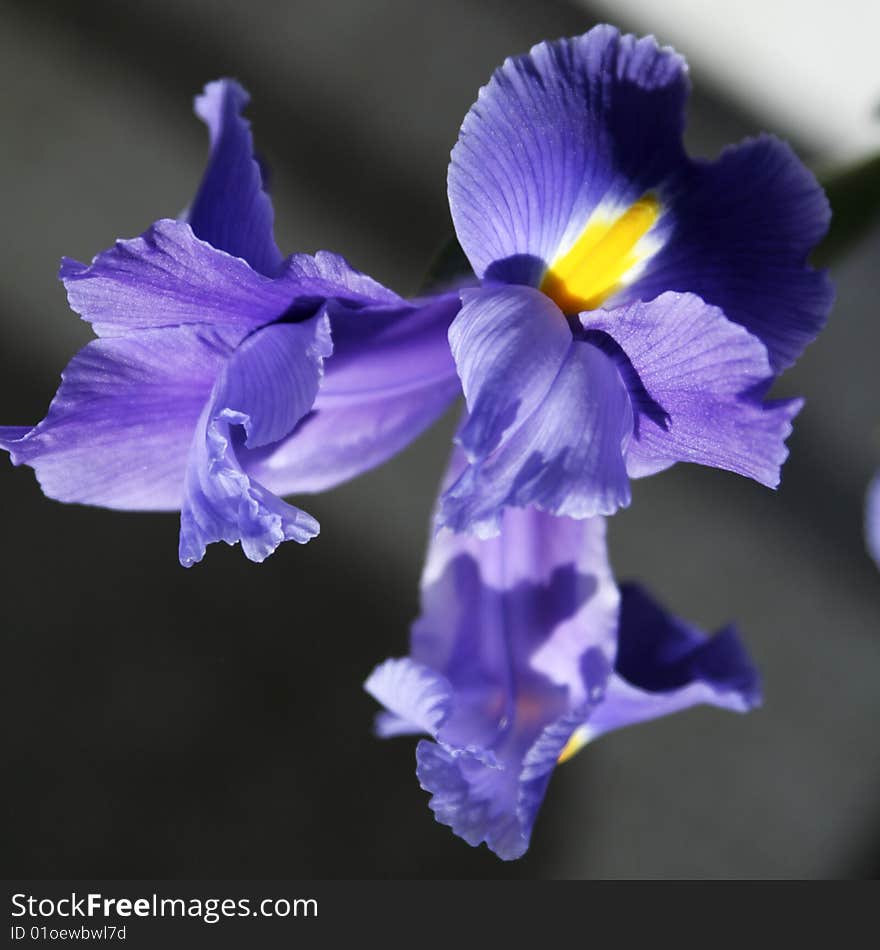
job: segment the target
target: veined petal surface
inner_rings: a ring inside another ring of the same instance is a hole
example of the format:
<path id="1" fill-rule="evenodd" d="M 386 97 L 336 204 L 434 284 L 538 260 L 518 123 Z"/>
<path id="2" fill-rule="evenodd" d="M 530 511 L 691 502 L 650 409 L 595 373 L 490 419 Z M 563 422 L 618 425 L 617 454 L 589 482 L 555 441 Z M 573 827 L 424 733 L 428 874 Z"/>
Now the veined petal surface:
<path id="1" fill-rule="evenodd" d="M 758 675 L 735 630 L 730 626 L 711 637 L 671 615 L 636 585 L 622 585 L 618 654 L 603 702 L 594 709 L 585 726 L 591 739 L 611 730 L 665 716 L 693 706 L 706 704 L 737 712 L 746 712 L 761 703 L 761 693 Z"/>
<path id="2" fill-rule="evenodd" d="M 31 465 L 45 494 L 57 500 L 131 510 L 176 510 L 181 506 L 188 451 L 200 416 L 220 370 L 238 342 L 238 334 L 201 327 L 174 327 L 142 330 L 135 336 L 95 340 L 84 347 L 69 363 L 45 419 L 32 429 L 0 429 L 0 446 L 10 452 L 14 463 Z"/>
<path id="3" fill-rule="evenodd" d="M 463 294 L 464 304 L 450 331 L 450 341 L 470 413 L 457 437 L 471 463 L 442 497 L 439 522 L 457 530 L 475 530 L 484 537 L 498 531 L 500 513 L 507 507 L 535 506 L 552 513 L 577 518 L 611 513 L 630 502 L 630 493 L 624 458 L 634 423 L 629 396 L 613 360 L 589 341 L 574 339 L 563 314 L 547 297 L 527 287 L 490 287 Z"/>
<path id="4" fill-rule="evenodd" d="M 580 314 L 584 330 L 605 333 L 606 342 L 598 341 L 616 361 L 627 383 L 636 416 L 635 432 L 627 450 L 627 470 L 631 476 L 650 474 L 679 461 L 693 462 L 737 472 L 772 488 L 779 484 L 781 467 L 788 453 L 785 441 L 791 431 L 791 420 L 801 407 L 801 400 L 763 402 L 763 395 L 774 378 L 765 347 L 758 339 L 694 295 L 666 293 L 651 302 Z"/>
<path id="5" fill-rule="evenodd" d="M 138 238 L 118 241 L 113 247 L 99 254 L 89 266 L 65 258 L 59 274 L 65 285 L 70 306 L 91 324 L 99 336 L 121 335 L 142 328 L 194 324 L 229 327 L 245 332 L 278 320 L 288 309 L 299 294 L 295 276 L 273 279 L 263 276 L 242 259 L 230 255 L 197 238 L 188 223 L 163 218 Z"/>
<path id="6" fill-rule="evenodd" d="M 202 559 L 207 544 L 222 540 L 230 544 L 240 541 L 248 559 L 262 562 L 284 539 L 305 543 L 318 533 L 318 524 L 310 515 L 281 500 L 245 472 L 237 455 L 237 442 L 246 441 L 256 445 L 281 436 L 312 404 L 323 370 L 323 361 L 332 351 L 328 316 L 323 313 L 302 324 L 278 324 L 261 329 L 241 344 L 224 367 L 198 423 L 190 452 L 185 485 L 185 500 L 181 511 L 180 562 L 187 567 Z"/>
<path id="7" fill-rule="evenodd" d="M 545 269 L 573 246 L 596 211 L 621 212 L 667 179 L 684 159 L 681 141 L 688 84 L 685 61 L 670 49 L 660 48 L 651 37 L 639 40 L 608 26 L 598 26 L 583 36 L 538 44 L 526 55 L 507 59 L 484 88 L 465 119 L 450 161 L 448 181 L 449 201 L 457 236 L 478 277 L 538 285 Z"/>

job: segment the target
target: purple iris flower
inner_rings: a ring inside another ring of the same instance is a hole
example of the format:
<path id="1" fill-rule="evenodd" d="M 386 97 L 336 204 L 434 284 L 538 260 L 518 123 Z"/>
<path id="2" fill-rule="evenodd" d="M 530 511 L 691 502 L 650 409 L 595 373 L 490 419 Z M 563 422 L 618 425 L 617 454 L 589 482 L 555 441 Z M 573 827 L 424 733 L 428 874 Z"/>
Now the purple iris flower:
<path id="1" fill-rule="evenodd" d="M 877 475 L 869 487 L 866 506 L 866 534 L 868 551 L 880 568 L 880 475 Z"/>
<path id="2" fill-rule="evenodd" d="M 652 474 L 682 460 L 728 469 L 775 488 L 799 400 L 764 401 L 776 374 L 791 365 L 823 326 L 834 295 L 828 278 L 807 266 L 807 255 L 827 229 L 830 208 L 819 185 L 786 144 L 765 135 L 725 150 L 715 162 L 691 159 L 681 143 L 688 86 L 686 62 L 670 49 L 601 25 L 580 37 L 539 44 L 527 55 L 509 59 L 498 69 L 464 120 L 449 168 L 449 201 L 458 238 L 481 284 L 462 292 L 463 307 L 450 328 L 450 341 L 470 414 L 458 437 L 470 464 L 445 494 L 439 517 L 446 526 L 492 534 L 505 506 L 529 506 L 577 518 L 610 513 L 630 502 L 630 478 Z"/>
<path id="3" fill-rule="evenodd" d="M 412 629 L 410 657 L 388 660 L 375 669 L 364 686 L 387 709 L 376 718 L 379 736 L 424 733 L 431 737 L 417 743 L 417 775 L 437 819 L 473 846 L 483 842 L 502 859 L 518 858 L 527 850 L 532 829 L 553 769 L 592 739 L 608 731 L 655 718 L 701 703 L 744 712 L 761 701 L 757 674 L 732 627 L 711 638 L 671 616 L 635 585 L 617 589 L 608 564 L 604 518 L 577 520 L 553 516 L 533 509 L 506 509 L 498 535 L 487 540 L 441 528 L 431 543 L 422 580 L 422 611 Z"/>
<path id="4" fill-rule="evenodd" d="M 60 271 L 72 308 L 90 322 L 98 336 L 71 360 L 45 419 L 34 427 L 0 427 L 0 446 L 10 452 L 13 462 L 33 466 L 45 494 L 57 500 L 133 510 L 181 510 L 179 558 L 186 567 L 201 559 L 211 541 L 240 542 L 247 557 L 260 562 L 284 540 L 307 541 L 319 532 L 315 518 L 277 496 L 326 489 L 387 459 L 431 423 L 460 391 L 447 343 L 448 325 L 460 306 L 457 294 L 409 302 L 349 266 L 341 257 L 327 252 L 283 258 L 273 238 L 273 211 L 253 149 L 249 124 L 241 115 L 249 96 L 235 81 L 223 80 L 208 85 L 194 106 L 210 131 L 210 157 L 198 194 L 182 220 L 161 219 L 137 239 L 120 241 L 86 265 L 65 258 Z"/>

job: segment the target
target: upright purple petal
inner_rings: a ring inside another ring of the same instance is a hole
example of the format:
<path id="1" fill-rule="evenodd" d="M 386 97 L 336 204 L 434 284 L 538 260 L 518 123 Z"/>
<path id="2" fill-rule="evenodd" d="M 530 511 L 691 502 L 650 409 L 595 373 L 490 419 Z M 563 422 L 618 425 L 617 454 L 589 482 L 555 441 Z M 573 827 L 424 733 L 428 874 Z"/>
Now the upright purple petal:
<path id="1" fill-rule="evenodd" d="M 323 313 L 304 323 L 270 325 L 247 338 L 236 350 L 223 369 L 201 417 L 192 443 L 186 477 L 185 498 L 181 513 L 180 562 L 188 567 L 202 558 L 207 544 L 221 540 L 231 544 L 240 541 L 248 559 L 262 562 L 284 539 L 304 543 L 318 533 L 318 524 L 310 515 L 282 501 L 244 471 L 236 453 L 239 440 L 254 446 L 282 437 L 311 406 L 320 382 L 324 360 L 332 351 L 328 318 Z"/>
<path id="2" fill-rule="evenodd" d="M 65 258 L 59 274 L 66 287 L 70 306 L 91 324 L 99 336 L 116 336 L 149 327 L 195 324 L 230 327 L 245 332 L 280 319 L 299 293 L 295 276 L 272 280 L 251 268 L 247 263 L 197 238 L 189 224 L 166 219 L 158 221 L 139 238 L 117 241 L 113 247 L 99 254 L 89 266 Z"/>
<path id="3" fill-rule="evenodd" d="M 241 114 L 251 97 L 235 80 L 224 79 L 209 83 L 195 101 L 195 111 L 208 127 L 210 139 L 210 156 L 200 187 L 186 217 L 197 237 L 218 249 L 248 262 L 253 269 L 266 276 L 275 277 L 282 266 L 282 256 L 275 243 L 273 233 L 274 214 L 270 198 L 265 190 L 260 166 L 255 159 L 250 124 Z"/>
<path id="4" fill-rule="evenodd" d="M 448 185 L 450 206 L 457 236 L 478 277 L 492 276 L 513 283 L 538 284 L 547 266 L 574 244 L 597 209 L 624 210 L 666 179 L 684 158 L 681 142 L 688 85 L 684 60 L 669 49 L 659 48 L 654 39 L 620 35 L 612 26 L 599 26 L 580 37 L 538 44 L 526 55 L 507 59 L 484 88 L 465 119 L 450 162 Z"/>
<path id="5" fill-rule="evenodd" d="M 711 638 L 672 616 L 635 585 L 623 585 L 617 658 L 604 701 L 592 712 L 585 730 L 591 738 L 615 729 L 660 717 L 700 704 L 707 704 L 732 711 L 745 712 L 760 704 L 761 696 L 758 675 L 734 629 L 729 626 Z"/>
<path id="6" fill-rule="evenodd" d="M 636 416 L 635 434 L 627 450 L 627 470 L 631 476 L 650 474 L 679 461 L 690 461 L 738 472 L 772 488 L 778 486 L 781 466 L 788 453 L 784 443 L 791 431 L 791 420 L 803 404 L 798 399 L 763 403 L 763 395 L 774 377 L 763 344 L 741 327 L 727 320 L 723 313 L 692 295 L 667 292 L 648 304 L 638 303 L 608 311 L 602 310 L 581 314 L 583 328 L 607 335 L 608 352 L 618 359 L 622 374 L 628 382 Z"/>
<path id="7" fill-rule="evenodd" d="M 695 293 L 762 341 L 769 352 L 771 366 L 777 373 L 790 366 L 824 326 L 835 295 L 828 276 L 807 266 L 807 257 L 826 232 L 831 214 L 827 199 L 812 173 L 803 165 L 788 145 L 768 135 L 726 149 L 714 163 L 697 162 L 684 169 L 669 200 L 671 227 L 667 243 L 648 262 L 641 277 L 624 291 L 619 302 L 651 299 L 668 290 Z"/>
<path id="8" fill-rule="evenodd" d="M 613 360 L 588 341 L 574 340 L 563 314 L 547 297 L 528 287 L 506 287 L 464 292 L 464 304 L 450 331 L 450 340 L 470 413 L 457 438 L 472 463 L 442 497 L 440 522 L 457 530 L 476 530 L 485 537 L 498 530 L 499 517 L 504 508 L 534 506 L 555 514 L 578 518 L 610 513 L 629 503 L 629 485 L 624 462 L 625 449 L 632 432 L 633 418 L 629 397 Z"/>
<path id="9" fill-rule="evenodd" d="M 239 453 L 247 471 L 278 495 L 325 490 L 389 459 L 435 421 L 461 392 L 447 340 L 448 328 L 460 305 L 456 294 L 421 303 L 363 307 L 360 311 L 340 307 L 330 308 L 334 351 L 311 412 L 289 436 L 264 449 Z"/>
<path id="10" fill-rule="evenodd" d="M 136 336 L 94 340 L 79 352 L 63 372 L 61 385 L 44 420 L 32 429 L 0 429 L 0 446 L 10 452 L 14 463 L 33 466 L 45 495 L 57 500 L 132 510 L 177 510 L 181 505 L 188 448 L 218 372 L 238 341 L 238 335 L 194 326 L 141 330 Z"/>

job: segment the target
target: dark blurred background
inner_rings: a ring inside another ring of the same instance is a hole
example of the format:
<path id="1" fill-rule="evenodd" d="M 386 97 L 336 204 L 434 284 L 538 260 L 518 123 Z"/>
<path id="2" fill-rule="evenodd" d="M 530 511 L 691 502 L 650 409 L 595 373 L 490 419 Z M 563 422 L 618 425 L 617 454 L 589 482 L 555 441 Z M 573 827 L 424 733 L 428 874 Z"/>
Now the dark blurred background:
<path id="1" fill-rule="evenodd" d="M 360 685 L 376 661 L 405 652 L 432 500 L 448 449 L 450 417 L 391 464 L 307 505 L 322 520 L 322 537 L 304 547 L 288 543 L 261 567 L 248 563 L 238 550 L 214 545 L 201 565 L 187 571 L 177 565 L 177 516 L 125 514 L 61 505 L 43 498 L 30 471 L 0 460 L 2 532 L 6 841 L 2 849 L 5 877 L 467 877 L 866 877 L 880 870 L 880 761 L 876 729 L 880 700 L 880 576 L 863 551 L 861 502 L 870 473 L 880 463 L 879 233 L 835 269 L 839 300 L 828 331 L 785 379 L 781 392 L 808 395 L 778 494 L 721 472 L 683 467 L 637 484 L 634 505 L 610 525 L 617 576 L 641 579 L 678 612 L 710 628 L 736 619 L 765 676 L 766 706 L 745 718 L 702 709 L 604 738 L 556 773 L 527 858 L 509 865 L 466 845 L 434 821 L 415 778 L 413 741 L 379 742 L 370 733 L 374 705 Z M 496 64 L 542 39 L 582 32 L 609 10 L 546 0 L 327 0 L 319 4 L 288 0 L 61 3 L 0 1 L 0 165 L 4 213 L 0 278 L 0 422 L 20 425 L 41 419 L 66 360 L 89 338 L 54 277 L 62 253 L 84 259 L 188 204 L 207 152 L 204 129 L 191 113 L 191 97 L 212 77 L 235 75 L 251 90 L 255 138 L 272 167 L 279 243 L 285 252 L 331 248 L 402 293 L 414 291 L 433 251 L 448 235 L 445 166 L 462 117 Z M 699 42 L 627 1 L 622 25 L 676 43 L 694 63 L 688 138 L 692 152 L 705 155 L 768 124 L 765 99 L 733 84 Z M 752 78 L 779 46 L 813 74 L 836 66 L 765 32 L 757 52 L 743 45 L 740 72 Z M 776 126 L 808 158 L 821 160 L 840 148 L 784 109 Z M 868 3 L 852 34 L 876 34 L 880 13 Z"/>

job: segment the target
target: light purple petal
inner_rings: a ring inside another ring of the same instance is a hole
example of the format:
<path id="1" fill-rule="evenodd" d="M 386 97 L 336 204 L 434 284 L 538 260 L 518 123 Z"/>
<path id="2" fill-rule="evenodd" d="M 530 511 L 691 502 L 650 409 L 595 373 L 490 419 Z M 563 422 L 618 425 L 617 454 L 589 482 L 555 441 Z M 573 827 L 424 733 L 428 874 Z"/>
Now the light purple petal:
<path id="1" fill-rule="evenodd" d="M 443 495 L 439 522 L 457 530 L 475 530 L 485 537 L 497 531 L 499 515 L 505 507 L 535 506 L 555 514 L 578 518 L 610 513 L 629 503 L 629 486 L 623 455 L 632 432 L 633 416 L 629 397 L 613 360 L 591 343 L 574 339 L 562 313 L 546 296 L 528 287 L 505 287 L 463 292 L 464 304 L 450 331 L 450 340 L 470 413 L 457 438 L 472 463 Z"/>
<path id="2" fill-rule="evenodd" d="M 392 307 L 401 305 L 405 302 L 396 294 L 362 272 L 355 269 L 340 255 L 326 251 L 318 251 L 315 255 L 295 254 L 286 262 L 285 275 L 295 281 L 300 295 L 324 298 L 338 298 L 353 306 L 373 304 Z"/>
<path id="3" fill-rule="evenodd" d="M 760 703 L 760 689 L 757 672 L 733 628 L 726 628 L 711 638 L 669 614 L 636 585 L 623 585 L 622 592 L 618 654 L 604 700 L 593 712 L 585 728 L 591 738 L 615 729 L 660 717 L 700 704 L 706 704 L 737 712 L 748 711 Z"/>
<path id="4" fill-rule="evenodd" d="M 185 501 L 181 513 L 180 561 L 186 567 L 202 559 L 207 544 L 221 540 L 231 544 L 240 541 L 247 558 L 258 562 L 267 558 L 284 539 L 304 543 L 319 533 L 316 520 L 296 507 L 283 502 L 244 471 L 237 455 L 235 441 L 238 430 L 255 443 L 278 437 L 286 425 L 294 425 L 302 413 L 308 409 L 320 383 L 323 361 L 332 351 L 328 318 L 322 314 L 303 324 L 277 324 L 263 329 L 246 339 L 226 364 L 196 429 L 187 469 Z"/>
<path id="5" fill-rule="evenodd" d="M 722 312 L 690 294 L 665 293 L 648 304 L 636 303 L 609 311 L 599 310 L 580 315 L 584 329 L 604 332 L 616 345 L 607 351 L 618 358 L 622 374 L 628 382 L 636 415 L 635 433 L 627 451 L 627 469 L 631 476 L 650 474 L 679 461 L 688 461 L 730 470 L 752 478 L 772 488 L 780 481 L 780 468 L 788 453 L 784 442 L 791 431 L 791 420 L 803 404 L 798 399 L 763 403 L 763 396 L 773 377 L 765 348 L 759 340 L 726 318 Z"/>
<path id="6" fill-rule="evenodd" d="M 261 169 L 255 159 L 250 124 L 241 114 L 250 99 L 248 94 L 235 80 L 223 79 L 208 84 L 195 101 L 195 111 L 208 127 L 210 138 L 210 158 L 198 192 L 187 214 L 187 219 L 197 237 L 218 249 L 245 260 L 259 273 L 274 277 L 282 266 L 282 257 L 273 238 L 273 211 L 271 201 L 263 186 Z"/>
<path id="7" fill-rule="evenodd" d="M 388 460 L 434 422 L 461 392 L 447 340 L 448 327 L 459 307 L 457 295 L 419 304 L 388 307 L 366 307 L 358 311 L 330 310 L 334 352 L 311 413 L 290 436 L 262 451 L 244 453 L 241 457 L 248 471 L 279 495 L 324 490 Z"/>
<path id="8" fill-rule="evenodd" d="M 44 420 L 32 429 L 0 429 L 0 446 L 9 451 L 15 463 L 33 466 L 45 495 L 58 500 L 133 510 L 177 510 L 181 504 L 188 451 L 199 419 L 216 378 L 237 341 L 237 336 L 204 328 L 184 327 L 144 330 L 131 337 L 95 340 L 82 349 L 63 372 L 62 382 Z"/>
<path id="9" fill-rule="evenodd" d="M 665 246 L 650 260 L 641 276 L 622 294 L 621 302 L 650 299 L 667 290 L 693 292 L 759 338 L 768 349 L 771 365 L 777 373 L 792 364 L 823 327 L 835 295 L 827 274 L 807 267 L 807 257 L 826 232 L 830 216 L 828 202 L 816 179 L 786 144 L 766 135 L 726 149 L 715 163 L 694 163 L 682 176 L 670 201 L 670 218 L 674 223 Z"/>
<path id="10" fill-rule="evenodd" d="M 449 341 L 470 415 L 456 438 L 471 461 L 478 461 L 497 448 L 504 434 L 522 424 L 541 404 L 558 376 L 572 345 L 572 335 L 564 316 L 552 301 L 542 293 L 527 287 L 490 287 L 461 291 L 462 306 L 449 331 Z"/>
<path id="11" fill-rule="evenodd" d="M 868 550 L 880 568 L 880 475 L 873 480 L 868 492 L 866 508 L 866 535 Z"/>
<path id="12" fill-rule="evenodd" d="M 493 276 L 511 283 L 538 284 L 546 266 L 575 241 L 598 206 L 625 209 L 665 179 L 682 161 L 683 110 L 688 88 L 685 63 L 674 51 L 659 48 L 654 39 L 620 35 L 612 26 L 599 26 L 580 37 L 537 44 L 528 55 L 510 58 L 494 74 L 465 119 L 450 163 L 448 185 L 450 205 L 457 236 L 478 277 Z"/>
<path id="13" fill-rule="evenodd" d="M 65 258 L 60 271 L 71 307 L 91 323 L 99 336 L 114 336 L 149 327 L 195 324 L 230 327 L 245 333 L 281 318 L 298 294 L 295 277 L 272 280 L 252 269 L 244 260 L 234 257 L 197 238 L 188 224 L 167 219 L 158 221 L 139 238 L 117 241 L 114 247 L 99 254 L 89 266 Z"/>

